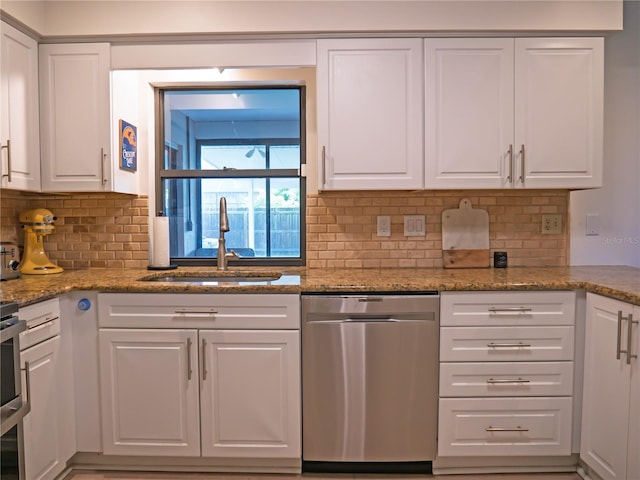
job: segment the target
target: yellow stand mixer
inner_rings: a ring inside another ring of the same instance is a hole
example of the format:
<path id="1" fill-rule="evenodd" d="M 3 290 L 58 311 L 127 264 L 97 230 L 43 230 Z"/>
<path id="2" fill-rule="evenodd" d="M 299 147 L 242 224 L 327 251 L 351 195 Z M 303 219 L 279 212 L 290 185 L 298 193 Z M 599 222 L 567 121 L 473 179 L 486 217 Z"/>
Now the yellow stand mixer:
<path id="1" fill-rule="evenodd" d="M 20 266 L 20 272 L 24 274 L 49 274 L 62 272 L 63 268 L 52 263 L 47 256 L 44 250 L 43 239 L 54 231 L 55 227 L 53 222 L 57 219 L 50 210 L 39 208 L 22 212 L 18 218 L 25 231 L 25 239 L 23 257 Z"/>

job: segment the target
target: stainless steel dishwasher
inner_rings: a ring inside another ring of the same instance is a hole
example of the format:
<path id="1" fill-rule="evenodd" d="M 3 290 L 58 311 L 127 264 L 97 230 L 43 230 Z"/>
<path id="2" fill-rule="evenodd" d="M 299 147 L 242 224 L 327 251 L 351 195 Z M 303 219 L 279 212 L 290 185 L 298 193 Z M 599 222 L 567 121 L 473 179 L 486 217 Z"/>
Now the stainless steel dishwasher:
<path id="1" fill-rule="evenodd" d="M 438 383 L 439 296 L 435 291 L 417 295 L 302 295 L 303 471 L 330 472 L 431 472 L 431 463 L 436 454 Z"/>

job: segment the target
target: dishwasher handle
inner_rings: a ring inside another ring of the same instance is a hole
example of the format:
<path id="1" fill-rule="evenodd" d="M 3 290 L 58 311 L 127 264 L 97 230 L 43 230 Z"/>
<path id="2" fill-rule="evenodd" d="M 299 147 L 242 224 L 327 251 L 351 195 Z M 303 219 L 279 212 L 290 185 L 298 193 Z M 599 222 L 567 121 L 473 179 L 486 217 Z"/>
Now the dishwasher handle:
<path id="1" fill-rule="evenodd" d="M 334 313 L 316 314 L 309 314 L 306 319 L 306 323 L 356 323 L 373 322 L 377 323 L 388 322 L 436 322 L 436 312 L 406 313 L 401 314 L 381 313 L 352 313 L 346 312 L 338 314 Z"/>
<path id="2" fill-rule="evenodd" d="M 350 316 L 341 321 L 352 323 L 367 322 L 395 322 L 399 319 L 394 318 L 390 315 L 350 315 Z"/>

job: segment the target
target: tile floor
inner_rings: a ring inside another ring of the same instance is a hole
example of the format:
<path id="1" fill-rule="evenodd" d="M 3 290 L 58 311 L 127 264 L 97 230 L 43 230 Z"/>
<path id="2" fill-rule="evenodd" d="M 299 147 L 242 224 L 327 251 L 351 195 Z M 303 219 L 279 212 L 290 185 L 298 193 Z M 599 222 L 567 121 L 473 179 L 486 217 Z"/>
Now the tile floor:
<path id="1" fill-rule="evenodd" d="M 67 476 L 65 480 L 308 480 L 345 480 L 349 479 L 384 480 L 390 479 L 397 480 L 422 480 L 426 479 L 433 480 L 582 480 L 577 473 L 557 473 L 547 474 L 543 473 L 531 474 L 501 474 L 455 475 L 436 475 L 432 476 L 414 475 L 362 475 L 340 474 L 333 475 L 313 474 L 298 475 L 276 474 L 271 475 L 261 474 L 216 474 L 194 473 L 164 473 L 142 472 L 126 472 L 117 471 L 113 472 L 75 472 Z"/>

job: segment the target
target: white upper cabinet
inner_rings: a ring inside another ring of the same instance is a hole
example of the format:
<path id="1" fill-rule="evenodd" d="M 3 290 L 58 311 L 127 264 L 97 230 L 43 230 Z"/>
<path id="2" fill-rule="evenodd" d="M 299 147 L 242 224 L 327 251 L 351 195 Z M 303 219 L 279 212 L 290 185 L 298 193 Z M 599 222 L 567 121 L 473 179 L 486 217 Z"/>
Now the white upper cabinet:
<path id="1" fill-rule="evenodd" d="M 585 188 L 602 186 L 602 172 L 604 42 L 602 38 L 480 38 L 474 39 L 425 39 L 425 188 Z"/>
<path id="2" fill-rule="evenodd" d="M 1 84 L 0 102 L 1 116 L 1 124 L 0 143 L 2 147 L 0 155 L 1 187 L 5 188 L 34 191 L 40 191 L 40 152 L 39 129 L 38 76 L 38 46 L 35 40 L 5 23 L 1 21 L 1 64 L 0 68 Z"/>
<path id="3" fill-rule="evenodd" d="M 90 192 L 113 191 L 110 145 L 110 47 L 108 43 L 98 43 L 88 44 L 75 43 L 71 44 L 46 44 L 40 46 L 40 77 L 42 160 L 42 191 L 86 191 Z"/>
<path id="4" fill-rule="evenodd" d="M 425 188 L 501 188 L 509 184 L 509 147 L 513 144 L 514 124 L 513 100 L 514 90 L 514 40 L 507 38 L 447 38 L 437 39 L 425 40 Z"/>
<path id="5" fill-rule="evenodd" d="M 412 189 L 423 187 L 422 54 L 422 41 L 418 39 L 333 39 L 317 41 L 318 168 L 319 190 Z"/>
<path id="6" fill-rule="evenodd" d="M 529 38 L 515 40 L 515 74 L 516 84 L 515 107 L 515 145 L 517 156 L 515 185 L 530 188 L 564 187 L 569 188 L 602 187 L 603 134 L 604 54 L 604 38 Z"/>

